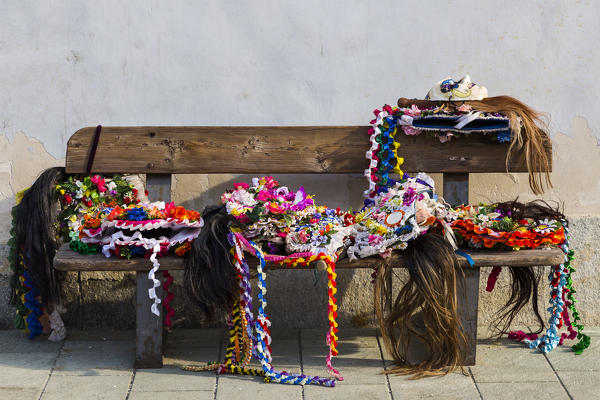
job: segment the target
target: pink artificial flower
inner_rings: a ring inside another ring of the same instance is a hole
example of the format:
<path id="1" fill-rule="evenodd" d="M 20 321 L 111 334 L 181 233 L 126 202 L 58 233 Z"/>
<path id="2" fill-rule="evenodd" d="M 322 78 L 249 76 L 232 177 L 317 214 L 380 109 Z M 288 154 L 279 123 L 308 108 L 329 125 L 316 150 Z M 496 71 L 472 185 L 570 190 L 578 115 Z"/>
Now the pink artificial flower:
<path id="1" fill-rule="evenodd" d="M 402 113 L 405 115 L 411 116 L 413 117 L 422 115 L 421 114 L 421 110 L 414 104 L 409 108 L 402 109 Z"/>
<path id="2" fill-rule="evenodd" d="M 266 176 L 266 177 L 261 178 L 265 181 L 264 186 L 268 189 L 274 188 L 275 187 L 279 185 L 279 183 L 270 176 Z"/>
<path id="3" fill-rule="evenodd" d="M 462 112 L 467 113 L 472 111 L 472 106 L 468 104 L 463 104 L 457 108 L 458 113 L 459 112 Z"/>
<path id="4" fill-rule="evenodd" d="M 97 186 L 99 191 L 102 192 L 106 192 L 107 189 L 105 185 L 105 180 L 99 176 L 97 175 L 93 175 L 95 176 L 91 177 L 91 181 Z"/>
<path id="5" fill-rule="evenodd" d="M 407 135 L 414 136 L 419 135 L 423 132 L 419 129 L 415 128 L 411 126 L 402 126 L 402 128 L 405 134 Z"/>
<path id="6" fill-rule="evenodd" d="M 392 111 L 392 107 L 386 104 L 383 108 L 383 110 L 387 112 L 387 113 L 391 115 L 393 110 Z"/>
<path id="7" fill-rule="evenodd" d="M 249 185 L 247 183 L 243 182 L 236 182 L 238 183 L 234 183 L 233 185 L 236 190 L 239 189 L 245 189 L 245 190 L 249 188 Z"/>
<path id="8" fill-rule="evenodd" d="M 310 236 L 305 232 L 307 231 L 302 230 L 298 232 L 298 239 L 299 239 L 301 243 L 307 243 L 310 238 Z"/>
<path id="9" fill-rule="evenodd" d="M 392 249 L 391 248 L 387 248 L 386 250 L 380 253 L 381 258 L 387 258 L 391 257 L 392 253 Z"/>
<path id="10" fill-rule="evenodd" d="M 381 236 L 375 235 L 369 235 L 368 239 L 370 245 L 377 245 L 383 242 L 383 238 Z"/>
<path id="11" fill-rule="evenodd" d="M 259 201 L 267 201 L 275 196 L 268 192 L 270 191 L 265 190 L 261 190 L 258 194 L 256 198 Z"/>

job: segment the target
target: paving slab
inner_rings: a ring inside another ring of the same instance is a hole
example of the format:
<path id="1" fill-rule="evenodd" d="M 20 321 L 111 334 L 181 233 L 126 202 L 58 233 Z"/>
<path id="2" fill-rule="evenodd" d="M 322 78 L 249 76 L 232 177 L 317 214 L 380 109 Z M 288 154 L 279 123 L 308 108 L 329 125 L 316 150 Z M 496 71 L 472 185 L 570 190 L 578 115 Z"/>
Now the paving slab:
<path id="1" fill-rule="evenodd" d="M 135 352 L 135 340 L 120 341 L 106 340 L 107 341 L 95 340 L 71 340 L 69 339 L 64 342 L 62 349 L 62 353 L 77 352 L 81 352 L 85 351 L 92 352 Z"/>
<path id="2" fill-rule="evenodd" d="M 10 400 L 14 399 L 23 400 L 39 400 L 42 389 L 11 388 L 13 389 L 0 388 L 0 399 L 6 399 Z"/>
<path id="3" fill-rule="evenodd" d="M 470 375 L 464 375 L 459 372 L 454 372 L 444 376 L 423 378 L 415 380 L 405 376 L 401 376 L 389 375 L 389 379 L 390 385 L 394 398 L 401 399 L 405 398 L 457 400 L 480 399 L 479 393 Z"/>
<path id="4" fill-rule="evenodd" d="M 291 399 L 302 400 L 302 386 L 296 385 L 269 383 L 264 383 L 263 378 L 254 376 L 228 375 L 220 375 L 218 384 L 216 400 L 246 399 L 277 400 L 285 399 Z"/>
<path id="5" fill-rule="evenodd" d="M 569 393 L 573 399 L 596 399 L 600 398 L 600 390 L 599 386 L 600 378 L 600 371 L 557 371 L 558 375 Z"/>
<path id="6" fill-rule="evenodd" d="M 477 349 L 477 360 L 475 366 L 470 367 L 476 382 L 557 382 L 556 376 L 550 365 L 542 352 L 534 349 L 530 349 L 521 343 L 517 343 L 503 339 L 496 343 L 490 344 L 483 344 L 480 340 Z"/>
<path id="7" fill-rule="evenodd" d="M 48 379 L 51 370 L 57 357 L 57 353 L 0 353 L 0 389 L 26 389 L 41 390 Z"/>
<path id="8" fill-rule="evenodd" d="M 305 386 L 304 391 L 304 400 L 311 400 L 323 399 L 334 400 L 347 400 L 351 399 L 370 400 L 389 400 L 392 398 L 386 385 L 374 384 L 367 384 L 358 386 L 346 384 L 346 382 L 338 382 L 334 388 L 311 386 Z M 403 396 L 401 397 L 395 397 L 395 399 L 414 398 L 412 397 Z"/>
<path id="9" fill-rule="evenodd" d="M 131 341 L 131 340 L 135 341 L 135 330 L 116 330 L 104 329 L 82 330 L 73 330 L 69 329 L 67 332 L 67 341 Z"/>
<path id="10" fill-rule="evenodd" d="M 340 355 L 332 358 L 332 364 L 341 374 L 344 378 L 343 384 L 348 385 L 378 384 L 387 385 L 386 377 L 381 373 L 383 370 L 383 363 L 379 348 L 366 347 L 351 353 L 340 353 Z M 303 348 L 303 366 L 305 374 L 323 376 L 328 376 L 325 363 L 326 350 L 318 347 L 320 354 L 316 356 L 311 347 Z"/>
<path id="11" fill-rule="evenodd" d="M 127 400 L 196 400 L 214 400 L 214 391 L 169 391 L 167 392 L 131 392 Z"/>
<path id="12" fill-rule="evenodd" d="M 220 346 L 225 335 L 225 329 L 177 329 L 166 333 L 166 344 L 165 348 L 167 349 L 198 347 L 211 347 Z"/>
<path id="13" fill-rule="evenodd" d="M 340 329 L 338 333 L 338 345 L 343 346 L 345 345 L 348 349 L 363 347 L 378 347 L 377 337 L 375 329 L 351 329 Z M 327 328 L 322 329 L 302 329 L 301 334 L 302 346 L 317 346 L 326 345 L 326 340 Z"/>
<path id="14" fill-rule="evenodd" d="M 47 340 L 48 335 L 43 335 L 31 340 L 20 330 L 0 330 L 0 353 L 47 353 L 58 352 L 63 344 L 62 342 L 52 342 Z"/>
<path id="15" fill-rule="evenodd" d="M 565 346 L 559 346 L 546 355 L 555 370 L 560 371 L 581 371 L 585 370 L 590 371 L 600 371 L 600 335 L 594 333 L 590 335 L 591 337 L 591 344 L 582 354 L 578 355 L 572 351 L 571 346 L 577 342 L 575 341 L 565 341 Z"/>
<path id="16" fill-rule="evenodd" d="M 167 366 L 160 369 L 152 369 L 136 370 L 135 376 L 133 381 L 132 392 L 152 392 L 175 391 L 214 391 L 217 376 L 214 371 L 206 371 L 200 372 L 184 371 L 174 366 Z"/>
<path id="17" fill-rule="evenodd" d="M 61 352 L 56 362 L 53 375 L 130 375 L 134 367 L 135 357 L 134 351 L 98 351 L 92 350 L 73 351 Z"/>
<path id="18" fill-rule="evenodd" d="M 195 348 L 179 348 L 173 349 L 173 348 L 166 350 L 163 359 L 163 365 L 170 365 L 180 367 L 184 365 L 205 365 L 209 362 L 220 362 L 219 358 L 219 354 L 222 353 L 218 347 L 197 347 Z"/>
<path id="19" fill-rule="evenodd" d="M 483 399 L 506 400 L 524 399 L 531 400 L 546 400 L 550 399 L 557 400 L 567 400 L 569 397 L 561 384 L 558 382 L 519 382 L 511 385 L 506 383 L 478 383 L 477 385 L 481 393 Z M 595 397 L 588 397 L 589 400 Z M 527 373 L 522 374 L 527 376 Z"/>
<path id="20" fill-rule="evenodd" d="M 106 400 L 122 400 L 126 398 L 131 380 L 131 374 L 119 376 L 57 376 L 53 374 L 50 379 L 42 395 L 41 400 L 99 399 Z"/>

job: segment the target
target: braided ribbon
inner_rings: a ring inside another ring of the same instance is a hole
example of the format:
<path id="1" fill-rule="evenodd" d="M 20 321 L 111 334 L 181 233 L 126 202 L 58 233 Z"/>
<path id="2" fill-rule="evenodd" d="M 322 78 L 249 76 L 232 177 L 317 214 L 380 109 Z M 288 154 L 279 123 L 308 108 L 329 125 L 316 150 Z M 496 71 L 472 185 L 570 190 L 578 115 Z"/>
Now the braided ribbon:
<path id="1" fill-rule="evenodd" d="M 400 144 L 395 138 L 398 130 L 398 125 L 408 125 L 412 124 L 412 118 L 408 119 L 398 113 L 398 109 L 393 109 L 389 105 L 385 105 L 382 111 L 378 110 L 373 110 L 376 118 L 370 122 L 372 126 L 368 131 L 371 147 L 366 153 L 366 157 L 369 161 L 369 166 L 364 172 L 365 177 L 368 179 L 369 185 L 368 189 L 363 193 L 365 197 L 373 198 L 378 192 L 387 187 L 394 184 L 394 180 L 389 177 L 389 173 L 393 172 L 402 176 L 403 172 L 400 167 L 405 160 L 397 155 Z M 396 161 L 392 165 L 391 161 L 392 159 Z"/>
<path id="2" fill-rule="evenodd" d="M 268 328 L 270 323 L 266 314 L 265 309 L 267 305 L 266 296 L 266 276 L 264 269 L 266 263 L 265 256 L 261 249 L 255 243 L 245 240 L 241 240 L 241 234 L 236 234 L 232 236 L 235 248 L 235 254 L 243 256 L 242 249 L 244 244 L 249 245 L 246 249 L 254 254 L 260 261 L 257 267 L 258 287 L 258 297 L 259 301 L 258 310 L 258 317 L 254 324 L 254 328 L 256 333 L 256 354 L 260 362 L 265 375 L 265 382 L 270 382 L 301 385 L 314 384 L 325 386 L 335 386 L 335 379 L 304 375 L 305 374 L 293 374 L 282 371 L 278 371 L 274 370 L 271 364 L 272 357 L 270 347 L 271 338 Z M 336 339 L 334 334 L 332 342 L 335 347 Z"/>
<path id="3" fill-rule="evenodd" d="M 560 265 L 553 267 L 549 276 L 551 292 L 550 305 L 547 310 L 550 312 L 549 325 L 545 334 L 539 338 L 533 335 L 528 335 L 520 331 L 509 333 L 509 338 L 520 341 L 524 341 L 528 344 L 530 348 L 539 348 L 545 353 L 549 352 L 559 345 L 563 344 L 564 339 L 571 339 L 578 338 L 579 342 L 572 346 L 573 351 L 577 354 L 581 354 L 590 344 L 590 337 L 583 333 L 584 326 L 578 323 L 580 319 L 579 313 L 574 304 L 576 301 L 573 296 L 575 292 L 572 282 L 571 273 L 576 271 L 570 264 L 574 257 L 574 252 L 569 249 L 569 238 L 566 220 L 562 220 L 565 232 L 565 238 L 563 243 L 559 246 L 565 255 L 565 261 Z M 567 333 L 563 333 L 559 336 L 559 330 L 563 324 L 567 327 Z M 571 310 L 573 317 L 573 322 L 570 321 L 568 310 Z M 578 329 L 576 331 L 573 326 Z"/>

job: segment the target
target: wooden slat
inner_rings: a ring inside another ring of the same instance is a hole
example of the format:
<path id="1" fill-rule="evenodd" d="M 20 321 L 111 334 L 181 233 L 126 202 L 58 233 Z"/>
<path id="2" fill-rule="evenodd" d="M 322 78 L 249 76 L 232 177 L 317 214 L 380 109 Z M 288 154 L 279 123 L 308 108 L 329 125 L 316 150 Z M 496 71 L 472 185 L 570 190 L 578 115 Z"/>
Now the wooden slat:
<path id="1" fill-rule="evenodd" d="M 148 291 L 152 286 L 153 282 L 149 280 L 148 275 L 146 271 L 137 271 L 136 276 L 136 351 L 135 366 L 137 369 L 158 368 L 162 368 L 163 364 L 163 326 L 162 305 L 157 306 L 161 315 L 157 316 L 151 312 L 151 306 L 154 302 L 149 298 Z M 146 187 L 150 201 L 170 201 L 171 195 L 171 174 L 148 174 L 146 178 Z M 157 297 L 162 299 L 162 284 L 155 288 Z M 162 273 L 159 272 L 155 276 L 160 282 Z"/>
<path id="2" fill-rule="evenodd" d="M 264 174 L 287 173 L 362 173 L 367 166 L 365 153 L 370 146 L 367 133 L 368 126 L 305 126 L 301 127 L 103 127 L 92 172 L 105 173 L 241 173 Z M 408 136 L 400 134 L 397 138 L 401 144 L 400 154 L 406 159 L 402 169 L 407 171 L 444 172 L 506 172 L 505 161 L 508 145 L 496 143 L 486 136 L 476 135 L 468 139 L 459 139 L 443 144 L 436 139 L 425 135 L 417 136 Z M 70 139 L 67 146 L 66 163 L 67 173 L 85 173 L 87 161 L 95 128 L 89 127 L 78 130 Z M 510 172 L 527 172 L 524 153 L 514 151 L 509 168 Z M 551 160 L 551 148 L 548 152 Z"/>
<path id="3" fill-rule="evenodd" d="M 466 345 L 463 363 L 462 366 L 471 366 L 476 364 L 476 354 L 478 315 L 478 302 L 480 274 L 480 269 L 476 268 L 468 268 L 464 270 L 464 280 L 458 278 L 457 289 L 457 306 L 459 315 L 466 341 Z"/>
<path id="4" fill-rule="evenodd" d="M 163 331 L 162 316 L 163 310 L 162 305 L 158 306 L 161 315 L 157 316 L 152 313 L 150 308 L 152 303 L 148 295 L 148 291 L 152 286 L 152 281 L 149 280 L 146 272 L 137 272 L 136 277 L 136 337 L 135 368 L 139 369 L 162 368 L 163 364 L 162 354 L 163 350 Z M 155 289 L 157 296 L 162 299 L 162 284 Z"/>
<path id="5" fill-rule="evenodd" d="M 66 271 L 148 271 L 151 266 L 150 261 L 142 258 L 124 259 L 119 259 L 115 257 L 107 258 L 101 254 L 93 255 L 80 255 L 64 245 L 59 249 L 54 260 L 54 266 L 57 270 Z M 472 257 L 476 267 L 511 266 L 523 266 L 556 265 L 564 261 L 564 255 L 560 249 L 554 248 L 550 249 L 537 249 L 514 251 L 499 251 L 473 250 L 465 251 Z M 381 263 L 382 259 L 378 257 L 371 257 L 351 262 L 347 259 L 340 260 L 336 265 L 336 269 L 361 268 L 372 268 Z M 183 258 L 172 256 L 158 258 L 163 270 L 182 270 L 184 265 Z M 403 267 L 402 254 L 395 251 L 387 261 L 396 267 Z M 289 268 L 267 263 L 267 269 L 287 269 Z M 463 267 L 468 268 L 468 263 L 465 258 L 459 257 L 460 262 Z"/>
<path id="6" fill-rule="evenodd" d="M 444 200 L 452 206 L 455 206 L 463 204 L 468 204 L 469 196 L 469 173 L 443 173 L 443 186 Z"/>

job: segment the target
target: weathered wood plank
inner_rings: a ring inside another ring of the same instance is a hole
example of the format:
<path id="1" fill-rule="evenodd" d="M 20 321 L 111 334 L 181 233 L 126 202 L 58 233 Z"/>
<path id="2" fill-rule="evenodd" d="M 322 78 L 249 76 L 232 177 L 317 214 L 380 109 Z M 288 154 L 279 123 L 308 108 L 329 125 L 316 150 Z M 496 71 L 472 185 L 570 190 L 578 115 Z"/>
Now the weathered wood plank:
<path id="1" fill-rule="evenodd" d="M 152 303 L 148 295 L 148 291 L 152 286 L 152 281 L 149 280 L 147 272 L 136 272 L 136 345 L 135 368 L 139 369 L 158 368 L 162 368 L 163 364 L 162 355 L 163 343 L 162 336 L 163 332 L 162 321 L 162 305 L 158 306 L 161 316 L 157 316 L 152 313 L 150 308 Z M 157 296 L 162 299 L 162 286 L 155 288 Z"/>
<path id="2" fill-rule="evenodd" d="M 149 271 L 151 265 L 150 261 L 142 258 L 120 259 L 115 257 L 107 258 L 100 254 L 94 255 L 81 255 L 69 249 L 67 245 L 63 245 L 57 253 L 54 262 L 54 267 L 59 271 Z M 549 249 L 535 249 L 515 251 L 502 251 L 470 250 L 466 251 L 472 258 L 476 267 L 511 266 L 517 267 L 522 266 L 557 265 L 564 261 L 564 256 L 561 250 L 557 248 Z M 379 264 L 383 260 L 378 257 L 371 257 L 351 262 L 347 259 L 340 260 L 336 265 L 336 269 L 360 268 L 371 268 Z M 183 258 L 175 256 L 159 257 L 161 269 L 170 270 L 182 270 L 184 265 Z M 403 268 L 402 254 L 395 251 L 387 261 L 396 267 Z M 268 262 L 267 269 L 289 269 Z M 462 267 L 469 268 L 468 262 L 462 257 L 458 257 Z M 251 265 L 256 263 L 251 261 Z"/>
<path id="3" fill-rule="evenodd" d="M 368 126 L 305 126 L 301 127 L 103 127 L 92 172 L 107 173 L 244 173 L 263 174 L 286 173 L 362 173 L 367 166 L 365 152 L 370 147 L 367 134 Z M 442 143 L 426 135 L 416 136 L 397 135 L 401 145 L 400 154 L 405 157 L 404 170 L 430 172 L 506 172 L 505 161 L 508 145 L 494 142 L 484 135 Z M 95 128 L 89 127 L 78 130 L 68 141 L 65 170 L 69 173 L 84 173 Z M 524 154 L 515 150 L 508 171 L 515 172 L 527 172 Z"/>
<path id="4" fill-rule="evenodd" d="M 478 299 L 479 291 L 480 269 L 476 268 L 468 268 L 463 269 L 464 275 L 464 280 L 459 279 L 457 285 L 457 296 L 458 304 L 457 304 L 459 316 L 467 342 L 466 345 L 464 360 L 462 365 L 467 366 L 475 365 L 476 361 L 477 328 L 478 318 Z"/>
<path id="5" fill-rule="evenodd" d="M 154 302 L 149 297 L 148 291 L 152 286 L 152 281 L 150 280 L 146 271 L 138 271 L 136 274 L 136 358 L 135 365 L 137 369 L 148 368 L 162 368 L 163 362 L 162 358 L 163 350 L 163 326 L 162 305 L 159 305 L 160 316 L 154 315 L 151 311 L 151 306 Z M 148 197 L 150 201 L 170 201 L 171 195 L 171 174 L 148 174 L 146 178 L 146 188 L 148 192 Z M 162 299 L 162 284 L 155 288 L 157 297 Z M 160 274 L 155 275 L 160 281 Z"/>

